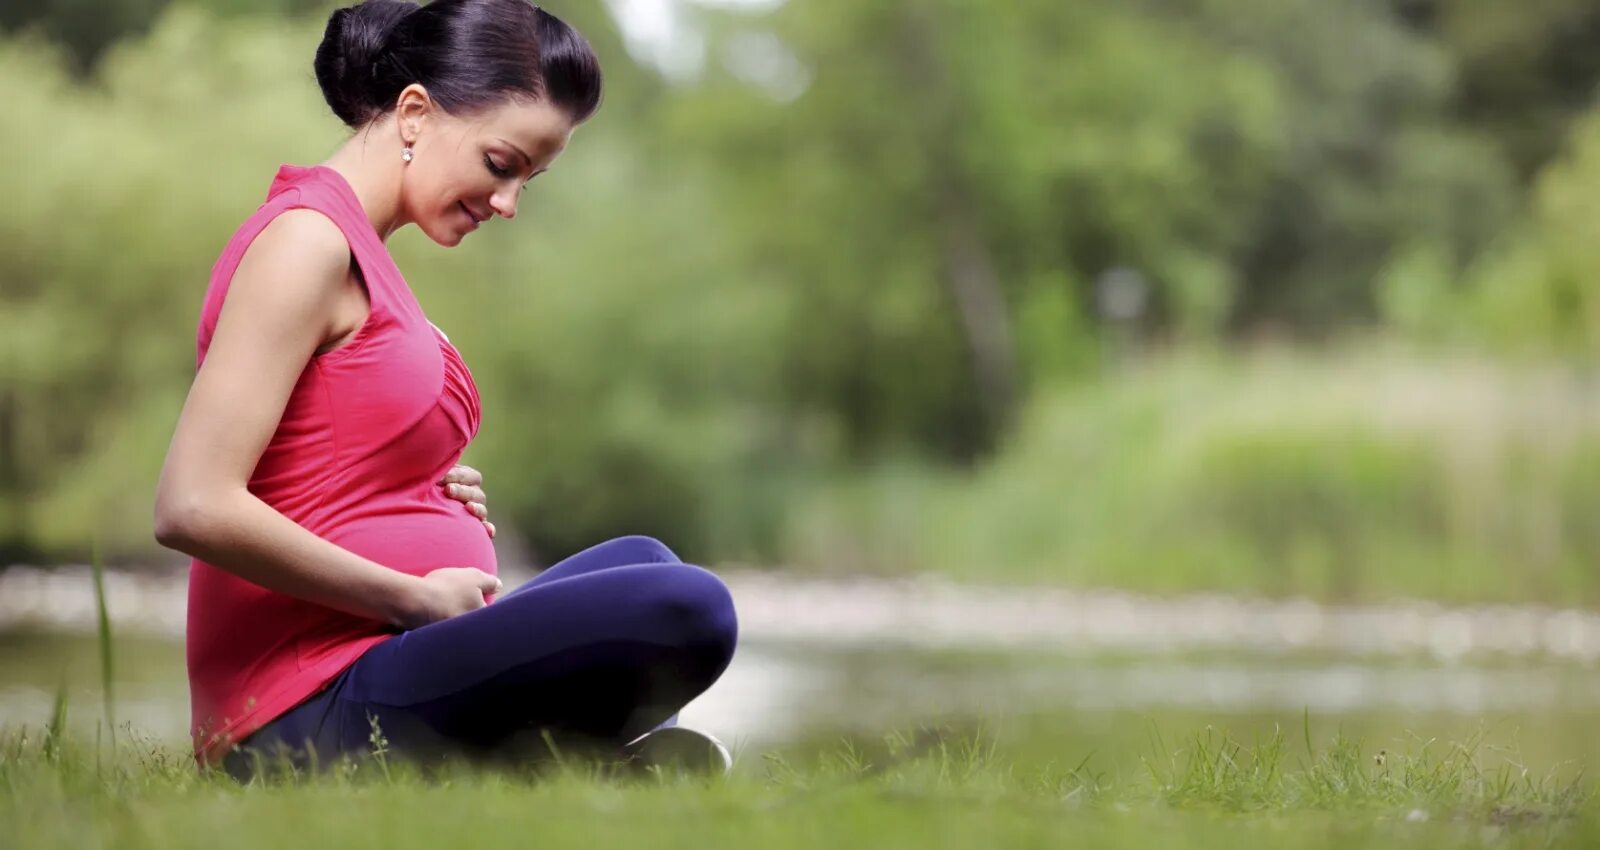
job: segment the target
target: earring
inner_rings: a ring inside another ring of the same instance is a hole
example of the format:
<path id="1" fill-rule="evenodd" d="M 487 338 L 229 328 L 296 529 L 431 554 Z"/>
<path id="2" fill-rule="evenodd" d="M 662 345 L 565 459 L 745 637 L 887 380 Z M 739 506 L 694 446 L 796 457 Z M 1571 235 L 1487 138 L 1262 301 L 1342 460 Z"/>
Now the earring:
<path id="1" fill-rule="evenodd" d="M 409 162 L 413 159 L 413 151 L 409 146 L 402 149 L 402 158 L 404 161 Z"/>

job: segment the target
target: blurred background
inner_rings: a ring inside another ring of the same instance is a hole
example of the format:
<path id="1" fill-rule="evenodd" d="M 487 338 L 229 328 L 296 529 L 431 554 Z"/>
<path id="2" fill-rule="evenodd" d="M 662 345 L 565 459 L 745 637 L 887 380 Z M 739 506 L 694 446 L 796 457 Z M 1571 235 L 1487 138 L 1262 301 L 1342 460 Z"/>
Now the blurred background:
<path id="1" fill-rule="evenodd" d="M 607 75 L 605 104 L 507 221 L 447 252 L 409 228 L 388 244 L 424 307 L 466 356 L 484 398 L 484 424 L 463 461 L 483 470 L 503 568 L 526 573 L 608 537 L 646 533 L 731 576 L 748 638 L 733 672 L 707 697 L 710 725 L 778 743 L 928 720 L 985 725 L 1007 741 L 1142 741 L 1143 724 L 1259 730 L 1321 717 L 1384 740 L 1486 731 L 1557 762 L 1600 755 L 1585 728 L 1600 695 L 1600 416 L 1600 50 L 1597 0 L 614 0 L 547 4 L 593 42 Z M 180 739 L 187 714 L 180 646 L 184 557 L 156 546 L 150 529 L 155 480 L 194 369 L 194 328 L 210 268 L 231 232 L 261 203 L 278 164 L 320 162 L 347 136 L 316 89 L 310 62 L 332 4 L 315 0 L 49 0 L 0 6 L 0 299 L 0 655 L 0 722 L 38 722 L 62 677 L 94 688 L 93 642 L 72 632 L 93 610 L 85 565 L 95 551 L 109 566 L 127 717 Z"/>

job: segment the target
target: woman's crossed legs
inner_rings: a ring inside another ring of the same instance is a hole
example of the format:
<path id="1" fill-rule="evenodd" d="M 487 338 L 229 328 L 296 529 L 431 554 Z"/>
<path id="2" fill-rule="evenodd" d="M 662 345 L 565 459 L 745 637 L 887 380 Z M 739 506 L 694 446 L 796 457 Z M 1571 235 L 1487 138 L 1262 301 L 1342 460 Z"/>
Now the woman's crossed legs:
<path id="1" fill-rule="evenodd" d="M 423 758 L 443 753 L 517 758 L 542 745 L 545 732 L 562 745 L 585 743 L 614 748 L 663 723 L 715 681 L 731 660 L 737 637 L 735 610 L 726 586 L 711 572 L 681 562 L 666 546 L 650 538 L 635 536 L 610 540 L 569 557 L 484 608 L 403 633 L 368 650 L 324 690 L 257 731 L 223 761 L 228 771 L 242 777 L 250 774 L 250 749 L 269 754 L 282 746 L 298 752 L 309 745 L 320 758 L 368 751 L 374 724 L 397 755 Z"/>

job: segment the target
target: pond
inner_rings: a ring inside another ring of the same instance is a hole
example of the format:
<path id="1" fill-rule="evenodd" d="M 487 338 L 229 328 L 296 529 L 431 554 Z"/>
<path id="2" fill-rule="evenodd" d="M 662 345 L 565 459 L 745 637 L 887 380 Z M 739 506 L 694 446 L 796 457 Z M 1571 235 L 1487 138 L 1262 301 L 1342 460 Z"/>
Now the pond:
<path id="1" fill-rule="evenodd" d="M 1324 748 L 1336 733 L 1358 740 L 1366 751 L 1442 753 L 1452 743 L 1475 743 L 1481 766 L 1523 765 L 1535 775 L 1573 776 L 1585 765 L 1600 763 L 1600 738 L 1590 732 L 1600 714 L 1600 677 L 1590 664 L 1525 659 L 1445 663 L 1426 657 L 1352 657 L 1310 652 L 1192 652 L 1134 653 L 838 647 L 769 640 L 746 640 L 723 680 L 683 711 L 683 722 L 718 734 L 746 755 L 772 750 L 799 756 L 845 739 L 869 748 L 888 734 L 936 724 L 964 736 L 981 735 L 1022 769 L 1083 762 L 1109 775 L 1147 768 L 1146 761 L 1167 759 L 1208 728 L 1247 744 L 1281 733 L 1302 753 L 1308 731 L 1313 747 Z M 92 636 L 34 631 L 0 633 L 0 726 L 44 725 L 59 686 L 68 689 L 70 726 L 91 735 L 103 714 L 96 643 Z M 119 638 L 114 655 L 117 725 L 182 748 L 188 709 L 182 645 L 166 638 Z"/>

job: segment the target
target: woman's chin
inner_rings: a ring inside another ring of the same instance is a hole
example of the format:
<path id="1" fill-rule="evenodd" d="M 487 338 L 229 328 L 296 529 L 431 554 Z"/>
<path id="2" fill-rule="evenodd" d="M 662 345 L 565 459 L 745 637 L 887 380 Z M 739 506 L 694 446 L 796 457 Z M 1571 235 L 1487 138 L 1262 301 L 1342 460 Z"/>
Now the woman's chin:
<path id="1" fill-rule="evenodd" d="M 444 247 L 457 247 L 463 240 L 468 233 L 460 228 L 452 225 L 447 225 L 443 227 L 424 228 L 424 232 L 432 241 Z"/>

